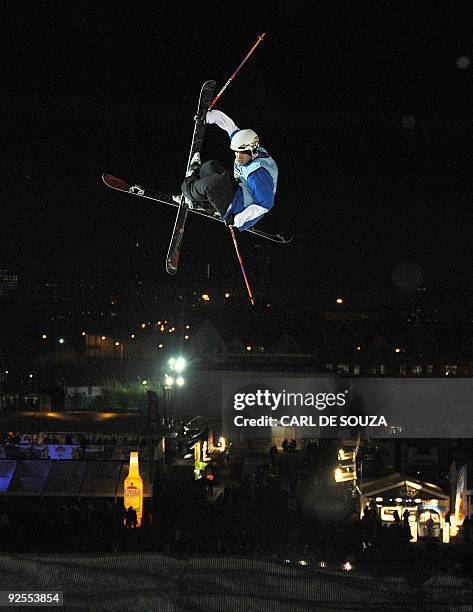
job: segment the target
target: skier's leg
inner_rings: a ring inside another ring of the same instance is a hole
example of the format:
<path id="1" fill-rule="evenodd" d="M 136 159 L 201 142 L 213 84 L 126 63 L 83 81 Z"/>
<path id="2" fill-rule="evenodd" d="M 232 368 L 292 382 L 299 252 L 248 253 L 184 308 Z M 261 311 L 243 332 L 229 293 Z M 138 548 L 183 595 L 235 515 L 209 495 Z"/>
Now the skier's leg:
<path id="1" fill-rule="evenodd" d="M 207 185 L 208 177 L 201 178 L 200 167 L 194 169 L 191 175 L 186 177 L 181 185 L 181 189 L 185 196 L 191 208 L 213 214 L 213 210 L 208 202 L 207 193 Z"/>
<path id="2" fill-rule="evenodd" d="M 181 186 L 182 193 L 184 193 L 190 207 L 196 210 L 202 211 L 212 215 L 223 216 L 227 213 L 229 207 L 232 201 L 237 188 L 237 184 L 233 179 L 230 171 L 224 168 L 218 160 L 209 160 L 200 166 L 195 168 L 191 175 L 185 178 Z M 180 196 L 173 196 L 176 202 L 180 200 Z"/>
<path id="3" fill-rule="evenodd" d="M 181 191 L 184 195 L 186 203 L 190 208 L 202 211 L 206 211 L 209 206 L 204 192 L 201 191 L 196 183 L 200 183 L 200 164 L 196 163 L 191 165 L 191 170 L 186 176 L 181 186 Z M 181 197 L 180 193 L 179 195 L 171 196 L 176 203 L 180 203 Z"/>
<path id="4" fill-rule="evenodd" d="M 219 160 L 214 159 L 204 162 L 200 167 L 200 177 L 204 178 L 211 175 L 216 173 L 220 174 L 226 171 L 225 169 L 219 161 Z"/>
<path id="5" fill-rule="evenodd" d="M 232 201 L 237 188 L 237 184 L 234 180 L 230 171 L 224 168 L 218 160 L 209 160 L 202 165 L 200 171 L 200 181 L 205 181 L 205 191 L 208 201 L 219 216 L 223 217 L 226 213 Z"/>

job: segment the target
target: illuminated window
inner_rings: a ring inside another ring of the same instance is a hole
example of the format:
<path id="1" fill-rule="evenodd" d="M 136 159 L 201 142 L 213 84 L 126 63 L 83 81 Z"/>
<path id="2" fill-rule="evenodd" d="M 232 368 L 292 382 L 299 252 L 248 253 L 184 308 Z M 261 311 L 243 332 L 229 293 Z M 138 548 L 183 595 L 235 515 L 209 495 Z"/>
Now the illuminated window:
<path id="1" fill-rule="evenodd" d="M 208 294 L 204 293 L 201 297 L 203 301 L 208 301 L 210 300 L 210 296 Z"/>
<path id="2" fill-rule="evenodd" d="M 18 285 L 18 276 L 9 272 L 6 270 L 0 270 L 0 296 L 5 295 L 7 292 L 16 290 Z"/>

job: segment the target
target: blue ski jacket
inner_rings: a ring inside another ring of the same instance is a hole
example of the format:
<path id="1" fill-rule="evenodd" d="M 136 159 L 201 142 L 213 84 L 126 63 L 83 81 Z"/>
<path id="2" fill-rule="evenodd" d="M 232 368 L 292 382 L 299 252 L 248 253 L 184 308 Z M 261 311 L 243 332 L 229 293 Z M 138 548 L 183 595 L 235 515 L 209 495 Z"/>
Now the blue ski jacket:
<path id="1" fill-rule="evenodd" d="M 257 223 L 274 205 L 274 196 L 277 188 L 278 170 L 276 163 L 265 148 L 260 147 L 257 156 L 244 166 L 235 161 L 234 166 L 234 177 L 239 182 L 239 186 L 232 201 L 223 218 L 234 215 L 234 226 L 241 231 L 248 229 Z M 206 118 L 207 123 L 215 123 L 229 134 L 230 139 L 239 129 L 229 117 L 220 111 L 208 111 Z"/>

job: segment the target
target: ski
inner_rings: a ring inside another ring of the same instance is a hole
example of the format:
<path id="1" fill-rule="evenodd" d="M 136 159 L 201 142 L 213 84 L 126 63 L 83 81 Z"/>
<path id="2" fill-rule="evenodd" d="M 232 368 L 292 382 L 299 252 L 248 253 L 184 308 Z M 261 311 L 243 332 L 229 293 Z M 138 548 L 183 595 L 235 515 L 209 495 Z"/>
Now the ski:
<path id="1" fill-rule="evenodd" d="M 146 188 L 136 184 L 132 185 L 120 178 L 107 174 L 103 174 L 102 179 L 107 187 L 129 194 L 149 199 L 153 201 L 176 207 L 180 206 L 172 198 L 172 196 L 152 189 Z M 291 242 L 292 238 L 279 233 L 273 234 L 254 228 L 250 228 L 244 232 L 254 236 L 280 244 L 287 244 Z M 196 214 L 211 220 L 223 223 L 222 218 L 191 208 L 185 208 L 192 213 Z"/>
<path id="2" fill-rule="evenodd" d="M 205 134 L 206 124 L 201 118 L 210 105 L 215 91 L 216 82 L 211 80 L 204 83 L 201 89 L 197 110 L 194 129 L 186 171 L 189 171 L 192 158 L 196 152 L 200 152 Z M 175 274 L 177 270 L 186 221 L 189 208 L 186 202 L 184 195 L 182 194 L 168 251 L 166 261 L 166 269 L 169 274 Z"/>

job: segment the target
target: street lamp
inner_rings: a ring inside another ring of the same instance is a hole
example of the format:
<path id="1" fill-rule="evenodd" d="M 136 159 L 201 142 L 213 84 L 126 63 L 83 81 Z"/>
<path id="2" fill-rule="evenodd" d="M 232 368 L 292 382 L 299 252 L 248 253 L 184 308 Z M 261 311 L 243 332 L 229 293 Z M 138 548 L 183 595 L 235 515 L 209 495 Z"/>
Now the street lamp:
<path id="1" fill-rule="evenodd" d="M 185 381 L 182 373 L 186 367 L 186 360 L 181 356 L 177 357 L 171 357 L 168 362 L 169 367 L 173 374 L 165 373 L 164 378 L 163 389 L 165 416 L 166 421 L 168 421 L 167 416 L 167 412 L 168 404 L 171 400 L 172 396 L 172 391 L 175 384 L 179 387 L 184 385 Z M 174 419 L 172 414 L 170 421 L 173 423 Z"/>
<path id="2" fill-rule="evenodd" d="M 169 425 L 168 416 L 167 411 L 168 413 L 168 403 L 170 402 L 172 395 L 172 391 L 174 383 L 174 378 L 166 373 L 165 372 L 164 382 L 162 386 L 163 392 L 163 405 L 164 411 L 163 418 L 165 426 L 168 427 Z"/>

